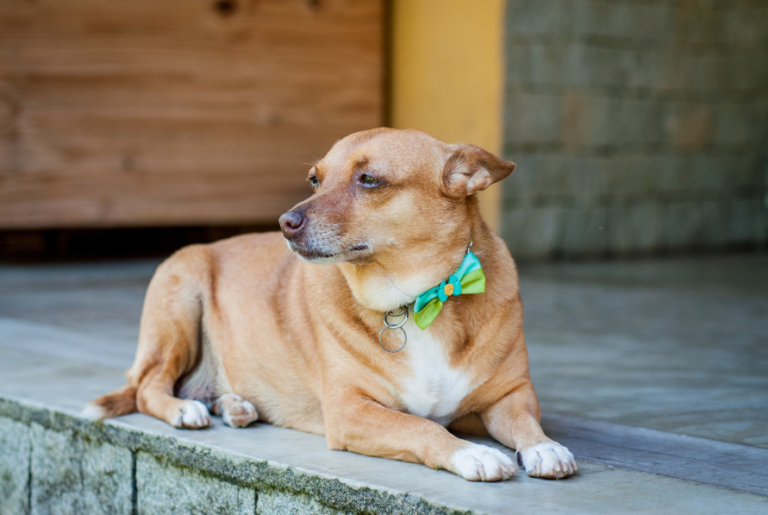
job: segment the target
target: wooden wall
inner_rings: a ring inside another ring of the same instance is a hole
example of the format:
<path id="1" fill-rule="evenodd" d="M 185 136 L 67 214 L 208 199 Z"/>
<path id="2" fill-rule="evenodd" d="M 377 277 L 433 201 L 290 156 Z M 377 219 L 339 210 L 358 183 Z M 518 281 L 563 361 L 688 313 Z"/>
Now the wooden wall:
<path id="1" fill-rule="evenodd" d="M 311 192 L 304 179 L 311 162 L 325 154 L 334 141 L 352 132 L 381 125 L 383 106 L 383 0 L 1 0 L 0 5 L 0 228 L 93 227 L 248 223 L 272 220 Z"/>

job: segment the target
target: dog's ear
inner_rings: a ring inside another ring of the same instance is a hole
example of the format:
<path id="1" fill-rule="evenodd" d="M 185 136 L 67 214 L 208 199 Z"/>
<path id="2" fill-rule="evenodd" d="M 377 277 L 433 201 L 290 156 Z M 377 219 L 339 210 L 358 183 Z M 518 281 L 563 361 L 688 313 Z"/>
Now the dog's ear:
<path id="1" fill-rule="evenodd" d="M 513 162 L 503 160 L 479 147 L 468 144 L 460 143 L 448 146 L 452 153 L 444 165 L 443 174 L 443 182 L 446 193 L 452 197 L 470 196 L 509 176 L 514 170 L 516 166 Z"/>

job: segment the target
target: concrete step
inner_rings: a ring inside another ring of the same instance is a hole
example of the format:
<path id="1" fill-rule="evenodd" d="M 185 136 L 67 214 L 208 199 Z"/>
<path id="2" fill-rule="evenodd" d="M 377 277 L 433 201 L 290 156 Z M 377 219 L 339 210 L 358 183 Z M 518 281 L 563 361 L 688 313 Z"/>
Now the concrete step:
<path id="1" fill-rule="evenodd" d="M 24 400 L 0 398 L 0 473 L 2 494 L 0 513 L 94 513 L 155 514 L 180 513 L 317 514 L 358 513 L 414 514 L 523 513 L 541 509 L 551 513 L 616 513 L 624 511 L 694 513 L 766 513 L 768 498 L 709 486 L 582 461 L 579 475 L 559 482 L 533 479 L 520 473 L 505 483 L 471 483 L 443 471 L 434 471 L 422 466 L 327 450 L 321 437 L 262 424 L 239 430 L 224 427 L 218 419 L 211 429 L 200 431 L 177 430 L 155 419 L 138 414 L 95 424 L 72 413 Z"/>
<path id="2" fill-rule="evenodd" d="M 227 428 L 216 418 L 212 428 L 199 431 L 177 430 L 151 417 L 135 414 L 97 424 L 81 418 L 70 406 L 79 405 L 78 394 L 67 386 L 73 372 L 101 384 L 105 382 L 85 366 L 79 369 L 61 359 L 37 357 L 37 365 L 49 375 L 46 403 L 0 394 L 0 513 L 105 513 L 150 514 L 172 513 L 327 514 L 345 513 L 454 514 L 480 513 L 497 514 L 520 513 L 543 509 L 552 513 L 613 513 L 624 511 L 694 513 L 766 513 L 768 497 L 719 488 L 595 463 L 602 458 L 583 454 L 595 451 L 593 445 L 584 451 L 585 439 L 567 435 L 585 430 L 572 417 L 548 417 L 580 459 L 580 474 L 561 482 L 532 479 L 521 472 L 505 483 L 470 483 L 444 471 L 435 471 L 422 466 L 327 450 L 321 437 L 260 423 L 245 429 Z M 0 352 L 1 363 L 11 365 L 8 352 Z M 507 452 L 513 452 L 493 442 L 474 439 Z M 40 381 L 32 366 L 29 383 Z M 119 373 L 113 372 L 112 384 L 119 381 Z M 0 380 L 0 391 L 8 388 Z"/>

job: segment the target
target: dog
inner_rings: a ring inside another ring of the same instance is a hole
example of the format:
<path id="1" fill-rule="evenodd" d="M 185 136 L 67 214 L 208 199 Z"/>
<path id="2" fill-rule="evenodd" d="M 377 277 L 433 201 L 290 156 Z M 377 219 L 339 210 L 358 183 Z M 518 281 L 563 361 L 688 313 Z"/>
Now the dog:
<path id="1" fill-rule="evenodd" d="M 471 481 L 498 481 L 510 478 L 520 464 L 533 477 L 562 478 L 577 472 L 576 460 L 566 448 L 548 438 L 540 427 L 539 404 L 530 379 L 516 266 L 505 244 L 480 218 L 476 193 L 511 175 L 516 165 L 470 144 L 446 144 L 420 131 L 382 128 L 359 132 L 338 141 L 308 172 L 313 194 L 279 218 L 282 233 L 248 234 L 210 244 L 186 246 L 160 265 L 150 283 L 143 310 L 137 354 L 125 387 L 92 401 L 83 414 L 97 420 L 138 411 L 156 417 L 177 428 L 198 429 L 211 426 L 210 411 L 231 427 L 244 427 L 256 420 L 325 436 L 328 448 L 417 463 L 451 472 Z M 489 435 L 516 452 L 516 460 L 498 450 L 459 438 L 447 428 Z"/>

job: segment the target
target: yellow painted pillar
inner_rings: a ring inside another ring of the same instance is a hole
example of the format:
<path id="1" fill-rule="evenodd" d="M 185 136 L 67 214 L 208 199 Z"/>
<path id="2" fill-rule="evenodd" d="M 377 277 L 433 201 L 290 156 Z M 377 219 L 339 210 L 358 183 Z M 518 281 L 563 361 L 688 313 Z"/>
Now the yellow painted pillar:
<path id="1" fill-rule="evenodd" d="M 498 155 L 502 149 L 503 83 L 503 46 L 504 0 L 392 0 L 391 125 L 396 128 L 417 128 L 447 142 L 465 142 L 480 146 Z M 501 188 L 498 184 L 479 194 L 481 213 L 488 224 L 498 232 L 501 213 Z"/>

